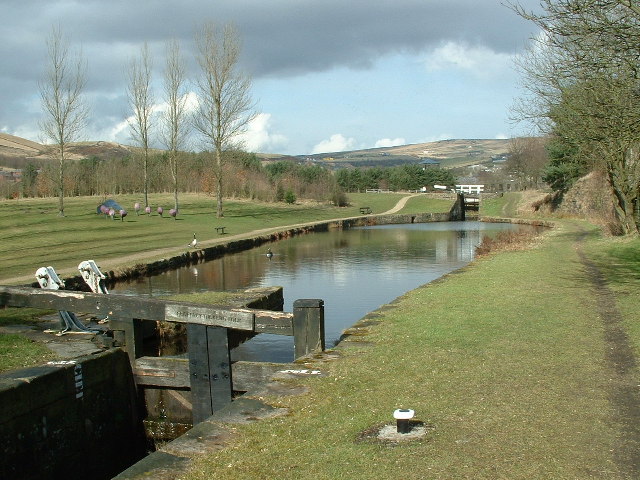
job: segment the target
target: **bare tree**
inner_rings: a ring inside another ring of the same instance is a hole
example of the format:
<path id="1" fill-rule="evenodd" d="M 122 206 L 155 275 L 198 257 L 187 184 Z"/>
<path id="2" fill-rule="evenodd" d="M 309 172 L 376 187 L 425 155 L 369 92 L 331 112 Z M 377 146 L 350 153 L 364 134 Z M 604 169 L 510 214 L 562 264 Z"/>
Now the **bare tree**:
<path id="1" fill-rule="evenodd" d="M 88 110 L 82 94 L 86 84 L 87 65 L 80 51 L 74 58 L 70 58 L 69 47 L 69 42 L 59 27 L 53 27 L 49 36 L 46 41 L 48 60 L 46 72 L 43 80 L 39 83 L 39 88 L 44 117 L 40 124 L 43 135 L 55 145 L 59 163 L 57 183 L 59 199 L 59 215 L 64 217 L 64 194 L 65 162 L 69 143 L 77 139 L 87 124 Z"/>
<path id="2" fill-rule="evenodd" d="M 213 150 L 214 158 L 213 166 L 216 182 L 217 217 L 223 217 L 223 192 L 222 188 L 223 176 L 223 152 L 239 142 L 239 135 L 245 131 L 248 124 L 255 115 L 250 94 L 251 83 L 250 78 L 238 70 L 238 63 L 241 49 L 238 35 L 234 27 L 230 25 L 221 28 L 212 23 L 208 23 L 195 35 L 198 51 L 197 59 L 201 70 L 197 83 L 199 105 L 194 118 L 194 127 L 204 138 L 206 144 Z"/>
<path id="3" fill-rule="evenodd" d="M 164 77 L 164 93 L 167 106 L 163 116 L 162 141 L 167 149 L 174 190 L 174 207 L 177 212 L 179 208 L 178 195 L 178 163 L 180 151 L 184 146 L 188 131 L 187 126 L 187 114 L 186 107 L 187 95 L 185 90 L 186 80 L 186 68 L 180 53 L 180 45 L 175 39 L 167 43 Z"/>
<path id="4" fill-rule="evenodd" d="M 537 39 L 536 45 L 520 64 L 528 94 L 520 109 L 520 118 L 533 118 L 543 130 L 568 145 L 593 168 L 604 172 L 610 187 L 621 227 L 626 234 L 637 234 L 640 226 L 640 144 L 637 134 L 640 124 L 640 70 L 637 60 L 640 56 L 640 6 L 633 0 L 541 0 L 542 13 L 529 13 L 518 5 L 511 5 L 518 14 L 539 26 L 543 32 Z"/>
<path id="5" fill-rule="evenodd" d="M 542 176 L 544 168 L 548 162 L 548 156 L 545 147 L 548 139 L 542 137 L 520 137 L 511 139 L 509 147 L 509 155 L 504 166 L 506 172 L 517 177 L 520 183 L 530 187 L 537 187 Z"/>
<path id="6" fill-rule="evenodd" d="M 131 60 L 128 71 L 128 88 L 127 92 L 130 106 L 133 111 L 133 117 L 129 122 L 129 124 L 132 136 L 136 142 L 143 150 L 143 156 L 144 194 L 145 208 L 148 204 L 148 168 L 150 137 L 152 125 L 153 101 L 153 93 L 151 87 L 151 79 L 152 61 L 147 43 L 145 43 L 141 49 L 139 58 Z"/>

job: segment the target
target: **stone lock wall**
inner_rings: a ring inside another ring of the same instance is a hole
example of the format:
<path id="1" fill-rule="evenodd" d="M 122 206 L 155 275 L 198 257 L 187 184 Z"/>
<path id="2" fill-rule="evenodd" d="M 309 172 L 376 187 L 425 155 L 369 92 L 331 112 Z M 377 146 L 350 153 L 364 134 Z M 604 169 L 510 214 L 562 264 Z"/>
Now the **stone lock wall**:
<path id="1" fill-rule="evenodd" d="M 111 478 L 145 455 L 146 447 L 130 365 L 126 353 L 118 348 L 74 360 L 14 371 L 0 376 L 0 472 L 1 479 L 26 479 L 89 478 L 96 480 Z"/>

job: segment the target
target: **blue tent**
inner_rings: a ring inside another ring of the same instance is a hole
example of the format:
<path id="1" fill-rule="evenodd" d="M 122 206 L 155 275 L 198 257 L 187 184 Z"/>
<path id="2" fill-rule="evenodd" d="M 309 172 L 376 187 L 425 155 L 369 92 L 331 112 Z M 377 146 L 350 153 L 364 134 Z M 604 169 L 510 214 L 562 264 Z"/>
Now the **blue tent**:
<path id="1" fill-rule="evenodd" d="M 102 213 L 101 208 L 103 206 L 107 207 L 109 209 L 113 208 L 116 212 L 118 212 L 123 209 L 118 203 L 111 199 L 109 199 L 102 203 L 97 206 L 97 213 L 100 214 Z"/>

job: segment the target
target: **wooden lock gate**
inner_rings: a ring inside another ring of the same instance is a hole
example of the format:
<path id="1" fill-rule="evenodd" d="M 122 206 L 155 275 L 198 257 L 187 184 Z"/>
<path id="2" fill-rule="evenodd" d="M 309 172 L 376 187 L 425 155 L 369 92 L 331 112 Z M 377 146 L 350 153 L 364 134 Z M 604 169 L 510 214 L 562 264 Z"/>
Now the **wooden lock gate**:
<path id="1" fill-rule="evenodd" d="M 110 326 L 118 343 L 128 354 L 134 372 L 162 361 L 162 357 L 142 357 L 142 321 L 165 321 L 186 324 L 189 385 L 181 385 L 180 379 L 169 381 L 168 385 L 187 386 L 191 389 L 193 424 L 199 423 L 231 401 L 233 389 L 233 369 L 231 365 L 228 330 L 294 336 L 294 358 L 300 358 L 316 351 L 323 351 L 325 347 L 324 318 L 324 301 L 319 299 L 303 299 L 294 301 L 293 313 L 243 308 L 236 308 L 142 297 L 57 290 L 46 290 L 34 288 L 0 286 L 0 307 L 26 307 L 80 312 L 109 316 Z M 162 381 L 151 384 L 163 385 Z"/>

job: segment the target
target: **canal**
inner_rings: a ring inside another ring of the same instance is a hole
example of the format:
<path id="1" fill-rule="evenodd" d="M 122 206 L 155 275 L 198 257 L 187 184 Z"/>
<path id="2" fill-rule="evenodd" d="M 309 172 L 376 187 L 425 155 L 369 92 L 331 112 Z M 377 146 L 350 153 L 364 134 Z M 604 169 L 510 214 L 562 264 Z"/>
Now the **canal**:
<path id="1" fill-rule="evenodd" d="M 111 289 L 114 293 L 157 296 L 213 290 L 224 291 L 256 287 L 283 286 L 286 311 L 292 311 L 293 300 L 303 298 L 319 298 L 324 300 L 327 347 L 331 347 L 339 340 L 341 333 L 365 315 L 408 291 L 434 280 L 469 263 L 473 259 L 476 247 L 487 234 L 492 236 L 505 229 L 533 228 L 500 223 L 486 223 L 467 221 L 373 226 L 302 235 L 200 264 L 182 268 L 150 277 L 119 283 Z M 288 362 L 293 360 L 293 341 L 291 337 L 261 334 L 232 351 L 232 359 L 237 360 Z M 269 247 L 274 256 L 266 256 Z"/>

